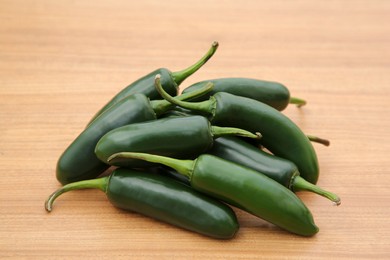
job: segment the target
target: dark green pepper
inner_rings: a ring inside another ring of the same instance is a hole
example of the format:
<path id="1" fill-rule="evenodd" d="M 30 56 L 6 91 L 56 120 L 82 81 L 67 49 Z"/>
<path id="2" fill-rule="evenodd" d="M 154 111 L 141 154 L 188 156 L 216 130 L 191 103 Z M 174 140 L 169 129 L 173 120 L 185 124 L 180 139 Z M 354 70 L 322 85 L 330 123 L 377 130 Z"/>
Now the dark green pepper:
<path id="1" fill-rule="evenodd" d="M 253 134 L 247 131 L 236 128 L 222 127 L 212 126 L 206 118 L 201 116 L 191 116 L 185 117 L 165 118 L 147 122 L 127 125 L 114 129 L 103 136 L 96 145 L 95 154 L 102 162 L 106 163 L 109 156 L 115 153 L 122 152 L 139 152 L 148 153 L 183 159 L 194 158 L 206 151 L 211 147 L 215 138 L 228 135 L 237 135 L 250 138 L 260 138 L 259 134 Z M 130 160 L 123 164 L 119 164 L 115 165 L 135 168 L 154 166 L 146 162 L 138 160 Z"/>
<path id="2" fill-rule="evenodd" d="M 315 185 L 308 182 L 300 176 L 297 166 L 293 163 L 285 159 L 269 154 L 238 138 L 234 137 L 222 137 L 215 140 L 211 149 L 206 152 L 209 154 L 214 155 L 229 161 L 248 167 L 269 177 L 293 191 L 295 192 L 300 191 L 310 191 L 325 197 L 333 201 L 336 205 L 340 205 L 340 199 L 336 194 L 326 191 Z"/>
<path id="3" fill-rule="evenodd" d="M 117 94 L 103 107 L 99 110 L 91 120 L 89 124 L 99 115 L 106 110 L 124 98 L 130 95 L 138 93 L 146 95 L 150 100 L 160 99 L 161 97 L 155 88 L 154 83 L 154 78 L 157 74 L 161 74 L 164 78 L 162 82 L 161 82 L 165 90 L 172 95 L 176 96 L 178 92 L 178 88 L 181 83 L 188 77 L 194 73 L 199 69 L 213 56 L 216 51 L 218 47 L 218 42 L 214 42 L 209 50 L 198 62 L 187 68 L 181 71 L 176 72 L 172 72 L 167 69 L 163 68 L 158 69 L 148 74 L 127 86 Z"/>
<path id="4" fill-rule="evenodd" d="M 85 129 L 80 134 L 61 155 L 57 163 L 56 176 L 59 182 L 63 184 L 83 180 L 94 178 L 98 176 L 110 167 L 97 158 L 94 152 L 97 143 L 102 136 L 108 132 L 118 127 L 133 123 L 143 122 L 156 119 L 158 115 L 164 113 L 173 106 L 164 100 L 158 101 L 150 101 L 144 94 L 135 94 L 127 97 L 106 110 L 98 117 Z M 209 84 L 202 90 L 196 93 L 195 96 L 211 90 L 212 84 Z M 193 97 L 194 95 L 183 94 L 177 97 L 179 99 L 184 99 Z"/>
<path id="5" fill-rule="evenodd" d="M 105 192 L 110 202 L 115 206 L 122 209 L 136 212 L 161 221 L 189 230 L 218 239 L 228 239 L 233 237 L 238 230 L 239 226 L 234 211 L 228 206 L 216 200 L 197 192 L 188 186 L 168 177 L 155 174 L 126 169 L 116 169 L 111 175 L 102 178 L 71 183 L 64 186 L 52 194 L 45 203 L 46 210 L 50 212 L 54 201 L 57 197 L 66 192 L 73 190 L 92 188 L 96 188 Z"/>
<path id="6" fill-rule="evenodd" d="M 307 104 L 304 100 L 292 97 L 290 97 L 290 92 L 284 85 L 277 82 L 246 78 L 220 78 L 199 82 L 198 82 L 184 89 L 182 93 L 187 93 L 195 90 L 203 86 L 207 82 L 212 82 L 214 86 L 213 90 L 206 95 L 196 98 L 190 101 L 204 101 L 209 99 L 209 97 L 219 92 L 226 92 L 235 95 L 254 99 L 269 105 L 280 111 L 286 108 L 289 103 L 297 104 L 299 106 Z"/>
<path id="7" fill-rule="evenodd" d="M 159 83 L 155 86 L 163 97 L 174 104 L 190 110 L 198 111 L 202 114 L 209 117 L 212 124 L 221 126 L 238 127 L 253 132 L 260 132 L 262 135 L 260 142 L 263 146 L 276 155 L 289 160 L 296 164 L 302 177 L 314 184 L 317 182 L 319 175 L 319 169 L 317 156 L 313 147 L 308 138 L 294 122 L 277 110 L 261 102 L 248 98 L 233 95 L 228 93 L 222 92 L 217 93 L 207 101 L 197 102 L 193 103 L 174 100 L 168 93 L 167 94 Z M 158 82 L 160 76 L 156 75 L 156 82 Z"/>
<path id="8" fill-rule="evenodd" d="M 142 153 L 124 153 L 113 154 L 109 159 L 111 163 L 135 159 L 139 159 L 155 163 L 159 163 L 173 168 L 180 173 L 188 177 L 191 186 L 196 190 L 226 202 L 274 224 L 290 232 L 304 236 L 312 236 L 318 232 L 318 228 L 314 223 L 313 217 L 309 210 L 299 198 L 290 190 L 270 178 L 251 169 L 228 161 L 212 155 L 204 154 L 193 160 L 180 160 L 161 156 Z"/>

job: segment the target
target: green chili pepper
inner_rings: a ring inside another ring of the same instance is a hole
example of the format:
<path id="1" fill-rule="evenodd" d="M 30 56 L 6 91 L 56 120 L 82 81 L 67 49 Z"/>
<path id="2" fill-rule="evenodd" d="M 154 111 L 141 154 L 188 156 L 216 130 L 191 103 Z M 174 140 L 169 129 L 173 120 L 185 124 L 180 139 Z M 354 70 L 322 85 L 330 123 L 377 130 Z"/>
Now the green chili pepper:
<path id="1" fill-rule="evenodd" d="M 226 92 L 235 95 L 254 99 L 269 105 L 280 111 L 286 108 L 289 103 L 296 104 L 300 106 L 306 105 L 306 101 L 294 97 L 290 97 L 290 92 L 285 86 L 277 82 L 266 81 L 262 80 L 246 78 L 221 78 L 217 79 L 207 80 L 207 82 L 212 82 L 214 86 L 213 90 L 206 95 L 192 100 L 190 101 L 204 101 L 209 99 L 209 97 L 219 92 Z M 202 87 L 206 81 L 198 82 L 184 89 L 182 93 L 187 93 Z"/>
<path id="2" fill-rule="evenodd" d="M 167 156 L 182 159 L 194 158 L 206 151 L 211 147 L 215 138 L 228 135 L 238 135 L 251 138 L 259 138 L 259 135 L 253 134 L 247 131 L 235 128 L 211 126 L 209 122 L 205 117 L 199 116 L 191 116 L 189 117 L 167 118 L 142 123 L 130 124 L 114 129 L 103 136 L 96 145 L 95 153 L 98 158 L 105 163 L 110 155 L 120 152 L 141 152 Z M 125 165 L 121 164 L 115 165 L 136 168 L 150 166 L 150 163 L 138 160 L 128 161 Z"/>
<path id="3" fill-rule="evenodd" d="M 180 160 L 161 156 L 142 153 L 124 153 L 113 154 L 109 159 L 110 162 L 124 161 L 134 159 L 139 159 L 155 163 L 159 163 L 170 167 L 189 178 L 190 184 L 194 189 L 233 205 L 274 224 L 290 232 L 304 236 L 312 236 L 318 232 L 318 228 L 314 223 L 313 217 L 309 210 L 299 198 L 290 190 L 270 178 L 251 169 L 211 155 L 204 154 L 193 160 Z"/>
<path id="4" fill-rule="evenodd" d="M 102 136 L 111 130 L 124 125 L 152 120 L 156 119 L 158 115 L 163 113 L 172 107 L 170 103 L 163 100 L 159 101 L 150 101 L 144 94 L 134 94 L 122 100 L 106 110 L 98 117 L 85 129 L 80 134 L 61 155 L 57 163 L 56 176 L 59 182 L 63 184 L 97 177 L 106 170 L 109 166 L 104 163 L 97 158 L 94 152 L 97 143 Z M 208 91 L 212 88 L 212 84 L 208 84 L 194 95 L 190 95 L 184 94 L 175 98 L 184 99 L 199 95 Z"/>
<path id="5" fill-rule="evenodd" d="M 82 181 L 68 184 L 53 193 L 48 199 L 45 204 L 46 210 L 50 212 L 54 201 L 57 197 L 66 192 L 73 190 L 92 188 L 100 189 L 105 192 L 110 202 L 115 206 L 122 209 L 136 212 L 161 221 L 189 230 L 218 239 L 228 239 L 233 237 L 238 230 L 239 226 L 234 211 L 228 206 L 216 200 L 197 192 L 188 186 L 168 177 L 155 174 L 126 169 L 116 169 L 110 176 L 97 179 Z"/>
<path id="6" fill-rule="evenodd" d="M 338 206 L 340 203 L 340 198 L 335 194 L 324 190 L 319 187 L 308 182 L 303 178 L 301 177 L 297 167 L 294 163 L 279 157 L 275 156 L 263 151 L 236 137 L 222 137 L 215 140 L 211 149 L 206 152 L 209 154 L 214 155 L 229 161 L 248 167 L 267 176 L 295 192 L 298 191 L 310 191 L 325 197 L 332 201 Z"/>
<path id="7" fill-rule="evenodd" d="M 177 95 L 179 85 L 188 77 L 194 73 L 199 69 L 213 56 L 216 51 L 218 47 L 218 42 L 214 42 L 208 52 L 197 62 L 191 66 L 181 71 L 175 72 L 171 72 L 165 68 L 161 68 L 154 71 L 148 74 L 129 85 L 122 90 L 117 94 L 104 106 L 99 110 L 91 120 L 89 124 L 99 115 L 106 110 L 124 98 L 130 95 L 137 93 L 143 94 L 152 100 L 156 99 L 160 99 L 161 97 L 154 87 L 154 79 L 155 75 L 160 74 L 164 76 L 164 80 L 161 82 L 165 90 L 172 95 Z"/>
<path id="8" fill-rule="evenodd" d="M 160 84 L 156 84 L 156 88 L 165 99 L 179 106 L 196 111 L 209 117 L 212 124 L 221 126 L 238 127 L 253 132 L 260 132 L 262 135 L 260 142 L 263 146 L 276 155 L 289 160 L 296 164 L 302 177 L 314 184 L 317 182 L 319 174 L 318 160 L 314 148 L 307 137 L 294 122 L 277 110 L 259 101 L 222 92 L 217 93 L 207 101 L 193 103 L 174 100 L 168 93 L 166 93 Z M 156 83 L 158 83 L 160 75 L 156 75 Z"/>

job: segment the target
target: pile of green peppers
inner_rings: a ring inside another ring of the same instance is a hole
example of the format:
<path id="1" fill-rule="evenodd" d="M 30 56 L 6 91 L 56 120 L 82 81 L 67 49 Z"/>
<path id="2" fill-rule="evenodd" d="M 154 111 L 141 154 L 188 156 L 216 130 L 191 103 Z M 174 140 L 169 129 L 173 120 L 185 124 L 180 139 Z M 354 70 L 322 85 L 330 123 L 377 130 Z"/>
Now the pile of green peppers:
<path id="1" fill-rule="evenodd" d="M 312 214 L 295 192 L 308 191 L 321 195 L 339 205 L 341 199 L 335 194 L 316 186 L 319 176 L 319 163 L 312 141 L 328 145 L 330 141 L 314 136 L 306 135 L 295 123 L 281 112 L 290 104 L 301 106 L 307 104 L 303 99 L 291 97 L 288 89 L 280 83 L 246 78 L 224 78 L 201 81 L 188 87 L 178 96 L 179 85 L 204 65 L 216 52 L 219 43 L 214 42 L 206 54 L 196 63 L 182 71 L 172 72 L 163 68 L 154 71 L 129 85 L 111 99 L 91 120 L 60 157 L 57 164 L 56 177 L 63 186 L 49 196 L 45 203 L 46 210 L 50 212 L 56 198 L 67 191 L 91 188 L 99 189 L 106 193 L 108 199 L 116 207 L 144 215 L 196 233 L 219 239 L 232 239 L 239 230 L 239 223 L 234 208 L 238 208 L 296 235 L 313 236 L 319 231 Z"/>

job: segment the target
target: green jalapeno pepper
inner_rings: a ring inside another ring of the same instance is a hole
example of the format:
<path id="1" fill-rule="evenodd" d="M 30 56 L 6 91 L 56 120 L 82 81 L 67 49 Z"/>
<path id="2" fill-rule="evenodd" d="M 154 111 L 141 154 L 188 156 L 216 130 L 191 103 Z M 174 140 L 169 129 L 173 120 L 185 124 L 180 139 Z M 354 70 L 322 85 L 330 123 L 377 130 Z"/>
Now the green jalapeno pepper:
<path id="1" fill-rule="evenodd" d="M 290 232 L 304 236 L 312 236 L 318 232 L 318 228 L 315 224 L 312 215 L 309 210 L 299 198 L 290 190 L 270 178 L 251 169 L 208 154 L 200 155 L 196 160 L 180 160 L 161 156 L 142 153 L 131 153 L 125 152 L 112 155 L 109 159 L 111 163 L 135 159 L 139 159 L 155 163 L 159 163 L 170 167 L 189 178 L 190 184 L 194 189 L 233 205 L 274 224 Z"/>
<path id="2" fill-rule="evenodd" d="M 106 133 L 98 142 L 95 149 L 95 153 L 98 158 L 105 163 L 110 155 L 120 152 L 141 152 L 167 156 L 170 157 L 187 159 L 196 157 L 211 147 L 215 138 L 228 135 L 237 135 L 252 138 L 259 138 L 259 135 L 253 134 L 247 131 L 235 128 L 212 126 L 206 118 L 201 116 L 190 116 L 188 117 L 167 118 L 141 123 L 131 124 L 120 127 Z M 134 168 L 151 166 L 150 164 L 141 160 L 128 160 L 125 165 L 119 163 L 115 166 L 133 167 Z"/>
<path id="3" fill-rule="evenodd" d="M 57 197 L 66 192 L 73 190 L 89 188 L 96 188 L 105 192 L 110 202 L 115 206 L 122 209 L 132 211 L 192 231 L 215 238 L 222 239 L 228 239 L 233 237 L 238 230 L 239 226 L 234 212 L 230 207 L 223 203 L 197 192 L 188 186 L 173 179 L 165 176 L 149 173 L 126 169 L 116 169 L 111 175 L 102 178 L 71 183 L 64 186 L 52 194 L 45 203 L 46 210 L 50 212 L 54 201 Z"/>
<path id="4" fill-rule="evenodd" d="M 118 127 L 132 123 L 143 122 L 156 119 L 159 114 L 163 113 L 172 107 L 170 103 L 163 100 L 159 101 L 150 101 L 144 94 L 135 94 L 127 97 L 106 110 L 98 117 L 85 129 L 78 136 L 61 155 L 57 163 L 56 176 L 59 182 L 63 184 L 97 177 L 106 170 L 109 166 L 104 163 L 97 158 L 94 152 L 97 143 L 104 134 Z M 208 84 L 204 89 L 199 91 L 193 95 L 184 94 L 175 98 L 182 99 L 191 98 L 191 97 L 202 94 L 208 91 L 212 88 L 212 84 Z"/>
<path id="5" fill-rule="evenodd" d="M 267 176 L 295 192 L 300 191 L 310 191 L 325 197 L 332 201 L 338 206 L 340 203 L 340 198 L 335 194 L 324 190 L 319 187 L 308 182 L 300 176 L 297 166 L 293 163 L 285 159 L 275 156 L 263 151 L 236 137 L 222 137 L 215 140 L 212 147 L 207 152 L 207 153 L 250 168 Z"/>
<path id="6" fill-rule="evenodd" d="M 276 82 L 247 78 L 220 78 L 198 82 L 184 89 L 182 93 L 187 93 L 202 87 L 207 82 L 212 82 L 214 86 L 213 90 L 206 95 L 196 98 L 190 101 L 204 101 L 209 99 L 209 97 L 219 92 L 226 92 L 235 95 L 251 98 L 269 105 L 280 111 L 286 108 L 289 103 L 296 104 L 299 106 L 305 105 L 306 101 L 294 97 L 290 97 L 290 92 L 284 85 Z"/>
<path id="7" fill-rule="evenodd" d="M 89 124 L 99 115 L 106 110 L 124 98 L 130 95 L 137 93 L 143 94 L 152 100 L 156 99 L 160 99 L 161 97 L 154 87 L 154 79 L 155 75 L 160 74 L 164 76 L 164 80 L 161 82 L 167 92 L 174 96 L 177 95 L 179 85 L 188 77 L 194 73 L 199 69 L 213 56 L 216 51 L 218 47 L 218 42 L 214 42 L 208 52 L 197 62 L 191 66 L 181 71 L 175 72 L 171 72 L 167 69 L 163 68 L 158 69 L 148 74 L 127 86 L 117 94 L 104 106 L 100 109 L 90 121 Z"/>
<path id="8" fill-rule="evenodd" d="M 296 164 L 302 177 L 314 184 L 318 181 L 319 169 L 317 156 L 313 147 L 308 138 L 293 121 L 279 111 L 259 101 L 222 92 L 217 93 L 207 101 L 197 102 L 193 103 L 174 100 L 168 93 L 166 93 L 159 82 L 160 75 L 156 75 L 156 88 L 165 99 L 179 106 L 196 111 L 209 117 L 212 124 L 221 126 L 238 127 L 253 132 L 259 132 L 263 135 L 259 143 L 276 155 L 289 160 Z"/>

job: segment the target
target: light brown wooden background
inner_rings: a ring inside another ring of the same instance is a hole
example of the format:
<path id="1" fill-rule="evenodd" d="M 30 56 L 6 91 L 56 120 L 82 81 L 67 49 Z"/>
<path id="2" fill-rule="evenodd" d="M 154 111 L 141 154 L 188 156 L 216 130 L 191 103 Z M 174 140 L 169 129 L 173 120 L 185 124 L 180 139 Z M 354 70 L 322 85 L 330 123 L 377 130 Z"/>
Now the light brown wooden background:
<path id="1" fill-rule="evenodd" d="M 390 84 L 390 1 L 197 1 L 192 3 L 183 1 L 2 1 L 0 8 L 0 257 L 40 258 L 45 257 L 82 258 L 142 258 L 261 259 L 390 259 L 390 183 L 389 142 L 390 110 L 389 106 Z M 183 83 L 182 88 L 200 80 L 221 77 L 247 77 L 278 81 L 287 85 L 294 96 L 305 98 L 309 104 L 300 110 L 292 106 L 283 112 L 289 116 L 306 132 L 331 139 L 331 147 L 316 145 L 321 167 L 320 185 L 339 194 L 343 204 L 337 208 L 321 197 L 305 193 L 299 195 L 312 211 L 320 231 L 314 238 L 304 238 L 292 235 L 247 214 L 237 210 L 241 228 L 236 237 L 229 241 L 218 241 L 176 228 L 133 213 L 126 213 L 111 206 L 100 191 L 87 190 L 66 194 L 58 200 L 51 215 L 45 212 L 43 204 L 47 196 L 60 186 L 55 177 L 55 165 L 60 154 L 85 126 L 93 114 L 112 96 L 129 83 L 159 67 L 180 70 L 200 58 L 214 40 L 218 40 L 221 46 L 214 58 L 195 75 Z"/>

